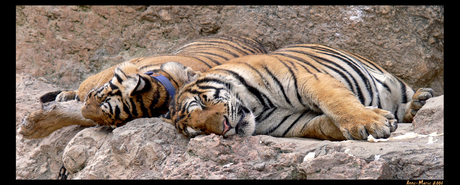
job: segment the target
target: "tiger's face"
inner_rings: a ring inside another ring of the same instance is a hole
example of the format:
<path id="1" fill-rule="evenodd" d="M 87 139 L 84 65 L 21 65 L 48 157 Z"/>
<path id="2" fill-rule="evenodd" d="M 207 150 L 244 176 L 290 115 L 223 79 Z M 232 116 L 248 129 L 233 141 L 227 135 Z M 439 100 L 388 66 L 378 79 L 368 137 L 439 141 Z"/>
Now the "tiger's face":
<path id="1" fill-rule="evenodd" d="M 87 95 L 84 101 L 85 103 L 81 110 L 84 117 L 92 120 L 102 125 L 112 126 L 113 127 L 122 125 L 131 120 L 136 118 L 158 116 L 167 112 L 168 96 L 161 85 L 153 80 L 149 75 L 139 73 L 137 67 L 133 64 L 127 63 L 116 68 L 114 76 L 109 82 L 98 88 L 91 90 Z M 163 110 L 157 108 L 164 106 Z"/>
<path id="2" fill-rule="evenodd" d="M 188 84 L 179 92 L 171 103 L 169 110 L 170 110 L 170 117 L 172 122 L 180 132 L 187 136 L 193 137 L 200 134 L 207 134 L 214 133 L 225 137 L 233 135 L 249 136 L 253 134 L 255 130 L 255 121 L 253 113 L 235 96 L 226 89 L 217 87 L 200 87 L 195 84 Z"/>

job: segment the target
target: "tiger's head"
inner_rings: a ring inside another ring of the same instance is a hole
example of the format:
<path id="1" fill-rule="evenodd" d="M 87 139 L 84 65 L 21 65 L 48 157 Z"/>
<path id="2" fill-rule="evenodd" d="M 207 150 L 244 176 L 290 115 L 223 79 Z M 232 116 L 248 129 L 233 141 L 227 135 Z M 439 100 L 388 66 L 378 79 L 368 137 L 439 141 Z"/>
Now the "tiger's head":
<path id="1" fill-rule="evenodd" d="M 167 112 L 169 103 L 172 98 L 167 86 L 157 78 L 151 76 L 162 75 L 169 84 L 170 88 L 176 89 L 193 78 L 198 73 L 189 67 L 184 67 L 181 63 L 175 62 L 168 62 L 164 64 L 159 69 L 153 70 L 158 73 L 151 75 L 139 72 L 139 67 L 132 63 L 126 62 L 115 68 L 114 75 L 112 79 L 107 83 L 98 88 L 90 90 L 84 100 L 84 105 L 81 110 L 82 114 L 85 118 L 90 119 L 100 124 L 115 127 L 120 126 L 133 119 L 144 117 L 156 117 Z"/>
<path id="2" fill-rule="evenodd" d="M 225 77 L 221 76 L 215 76 L 216 81 L 200 77 L 196 80 L 186 85 L 177 93 L 175 98 L 171 103 L 169 108 L 171 121 L 180 132 L 187 136 L 193 137 L 200 134 L 207 134 L 214 133 L 225 137 L 233 135 L 249 136 L 253 134 L 255 130 L 255 119 L 253 114 L 243 103 L 237 95 L 230 90 L 230 84 L 222 82 Z"/>

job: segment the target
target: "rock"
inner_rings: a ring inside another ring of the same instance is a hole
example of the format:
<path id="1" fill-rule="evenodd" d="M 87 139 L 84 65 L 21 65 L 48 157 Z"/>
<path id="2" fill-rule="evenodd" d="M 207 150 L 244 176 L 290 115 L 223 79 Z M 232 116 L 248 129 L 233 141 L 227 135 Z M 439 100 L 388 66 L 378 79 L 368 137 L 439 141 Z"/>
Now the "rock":
<path id="1" fill-rule="evenodd" d="M 305 173 L 308 179 L 357 179 L 361 172 L 361 168 L 368 165 L 364 160 L 347 154 L 343 152 L 339 153 L 335 152 L 327 155 L 320 156 L 312 160 L 307 161 L 301 164 L 301 172 Z"/>
<path id="2" fill-rule="evenodd" d="M 377 180 L 384 179 L 391 179 L 391 171 L 387 163 L 382 161 L 372 161 L 367 165 L 363 167 L 360 174 L 359 179 L 379 179 Z"/>
<path id="3" fill-rule="evenodd" d="M 71 126 L 59 130 L 53 133 L 44 139 L 36 140 L 27 140 L 23 138 L 17 132 L 16 137 L 16 179 L 57 179 L 60 167 L 63 165 L 62 160 L 62 156 L 64 149 L 68 143 L 78 131 L 82 129 L 76 126 Z"/>
<path id="4" fill-rule="evenodd" d="M 413 88 L 430 87 L 434 89 L 436 95 L 444 94 L 444 6 L 438 6 L 16 6 L 16 73 L 28 73 L 37 78 L 42 76 L 48 81 L 66 88 L 77 89 L 79 82 L 96 73 L 111 66 L 133 58 L 168 53 L 189 40 L 214 34 L 234 34 L 259 39 L 269 52 L 290 44 L 305 43 L 324 44 L 361 55 L 377 63 L 390 72 L 401 78 Z"/>
<path id="5" fill-rule="evenodd" d="M 81 131 L 74 136 L 69 142 L 64 150 L 63 154 L 63 158 L 62 160 L 66 169 L 70 172 L 73 173 L 80 171 L 85 166 L 88 159 L 95 155 L 95 154 L 107 140 L 112 135 L 112 131 L 110 127 L 91 127 L 93 128 L 88 128 Z"/>
<path id="6" fill-rule="evenodd" d="M 68 143 L 83 127 L 75 126 L 71 126 L 63 128 L 52 133 L 47 137 L 40 139 L 35 139 L 31 140 L 23 138 L 22 134 L 19 134 L 21 123 L 28 110 L 36 110 L 41 106 L 38 100 L 39 97 L 47 92 L 58 90 L 56 86 L 37 79 L 28 74 L 16 74 L 16 179 L 56 179 L 60 168 L 62 165 L 62 155 L 64 149 Z"/>
<path id="7" fill-rule="evenodd" d="M 206 179 L 210 178 L 225 179 L 298 179 L 302 177 L 295 168 L 296 164 L 301 162 L 304 156 L 302 153 L 294 152 L 296 146 L 291 143 L 275 143 L 262 141 L 265 136 L 233 137 L 225 139 L 222 136 L 212 135 L 198 136 L 190 140 L 184 155 L 186 161 L 176 166 L 168 166 L 164 169 L 168 171 L 166 178 L 181 179 Z"/>
<path id="8" fill-rule="evenodd" d="M 174 127 L 156 118 L 144 118 L 113 130 L 112 135 L 103 134 L 106 140 L 99 149 L 95 151 L 94 155 L 87 155 L 88 152 L 77 150 L 73 152 L 88 156 L 82 169 L 71 174 L 69 178 L 76 179 L 110 178 L 119 179 L 136 179 L 143 178 L 166 179 L 419 179 L 443 179 L 443 147 L 442 136 L 433 144 L 427 144 L 427 138 L 417 138 L 405 140 L 376 143 L 371 143 L 364 141 L 353 141 L 335 142 L 304 138 L 277 138 L 269 136 L 229 137 L 225 139 L 220 136 L 212 134 L 198 136 L 189 140 L 176 131 Z M 82 133 L 94 131 L 85 131 L 92 128 L 88 128 L 80 132 L 67 147 L 64 153 L 65 158 L 69 149 L 79 141 L 85 141 Z M 402 124 L 395 135 L 399 135 L 412 131 L 410 124 Z M 304 157 L 313 151 L 317 155 L 311 160 L 303 161 Z"/>
<path id="9" fill-rule="evenodd" d="M 124 126 L 116 128 L 111 132 L 105 132 L 99 135 L 90 133 L 96 132 L 97 129 L 88 131 L 89 128 L 81 131 L 68 145 L 64 153 L 64 165 L 71 167 L 76 166 L 72 172 L 71 178 L 80 179 L 125 179 L 162 178 L 161 172 L 163 168 L 163 164 L 166 159 L 177 155 L 183 152 L 188 141 L 182 134 L 178 133 L 172 125 L 168 123 L 162 122 L 157 118 L 142 118 L 130 122 Z M 92 148 L 92 151 L 83 151 L 78 148 Z M 80 161 L 78 164 L 73 161 Z M 80 160 L 83 158 L 87 160 Z"/>
<path id="10" fill-rule="evenodd" d="M 444 95 L 436 97 L 434 97 L 427 100 L 425 105 L 418 111 L 413 120 L 414 130 L 416 133 L 425 134 L 431 134 L 432 132 L 443 133 L 444 131 Z"/>

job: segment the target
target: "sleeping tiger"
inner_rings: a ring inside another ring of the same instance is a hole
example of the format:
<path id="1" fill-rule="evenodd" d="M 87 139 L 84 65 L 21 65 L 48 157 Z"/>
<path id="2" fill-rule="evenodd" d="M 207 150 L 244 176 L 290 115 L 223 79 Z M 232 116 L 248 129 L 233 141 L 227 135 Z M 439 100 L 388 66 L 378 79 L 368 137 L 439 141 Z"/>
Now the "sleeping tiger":
<path id="1" fill-rule="evenodd" d="M 226 64 L 215 67 L 204 73 L 190 77 L 191 81 L 182 88 L 171 103 L 167 119 L 173 123 L 177 129 L 185 135 L 193 137 L 199 134 L 215 133 L 225 137 L 233 135 L 247 136 L 252 135 L 269 135 L 281 137 L 308 137 L 329 140 L 362 140 L 371 135 L 375 138 L 388 138 L 391 132 L 396 130 L 398 121 L 411 122 L 418 109 L 424 104 L 427 99 L 433 96 L 433 90 L 428 88 L 421 88 L 416 93 L 402 81 L 374 63 L 358 55 L 320 45 L 308 44 L 299 44 L 286 47 L 265 55 L 251 55 L 232 59 Z"/>
<path id="2" fill-rule="evenodd" d="M 264 47 L 258 41 L 244 37 L 238 37 L 224 35 L 220 36 L 212 37 L 197 40 L 178 48 L 173 54 L 156 56 L 149 58 L 139 58 L 123 64 L 115 68 L 112 78 L 100 87 L 91 89 L 84 98 L 85 103 L 81 110 L 84 117 L 92 120 L 101 125 L 116 127 L 123 125 L 127 122 L 136 118 L 147 117 L 156 117 L 167 112 L 170 101 L 174 96 L 176 90 L 186 82 L 188 77 L 207 70 L 214 66 L 222 64 L 231 59 L 251 54 L 262 54 L 267 53 Z M 175 63 L 166 63 L 171 61 Z"/>
<path id="3" fill-rule="evenodd" d="M 67 110 L 42 109 L 31 113 L 23 122 L 20 133 L 26 138 L 40 138 L 45 137 L 58 129 L 71 125 L 89 125 L 92 119 L 96 124 L 115 127 L 120 126 L 133 119 L 143 117 L 155 117 L 167 112 L 169 103 L 178 87 L 183 85 L 187 77 L 192 76 L 196 73 L 205 71 L 214 66 L 222 64 L 230 59 L 246 55 L 267 53 L 262 44 L 250 38 L 225 35 L 219 35 L 195 40 L 178 48 L 172 54 L 156 55 L 158 56 L 136 58 L 122 64 L 114 66 L 88 78 L 80 84 L 78 91 L 60 91 L 47 93 L 40 98 L 42 105 L 48 105 L 54 101 L 63 102 L 74 99 L 85 102 L 81 109 L 81 114 L 74 113 L 74 108 Z M 60 120 L 49 121 L 48 115 L 53 117 Z"/>

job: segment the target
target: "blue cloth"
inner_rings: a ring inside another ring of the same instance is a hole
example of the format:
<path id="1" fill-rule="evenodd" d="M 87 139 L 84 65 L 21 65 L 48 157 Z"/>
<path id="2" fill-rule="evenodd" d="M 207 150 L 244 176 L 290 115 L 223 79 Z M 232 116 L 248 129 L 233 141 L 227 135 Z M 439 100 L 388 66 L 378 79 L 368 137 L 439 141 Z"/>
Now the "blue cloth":
<path id="1" fill-rule="evenodd" d="M 173 85 L 169 80 L 169 79 L 162 75 L 156 76 L 151 76 L 154 73 L 151 71 L 144 73 L 150 76 L 160 82 L 165 88 L 169 94 L 172 100 L 174 97 L 175 93 L 175 89 Z"/>

